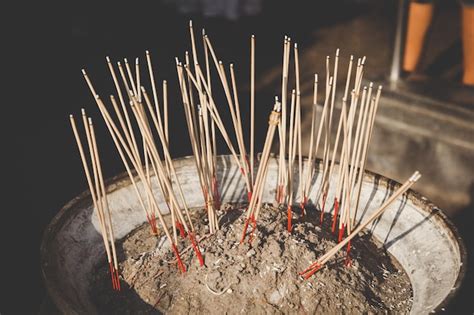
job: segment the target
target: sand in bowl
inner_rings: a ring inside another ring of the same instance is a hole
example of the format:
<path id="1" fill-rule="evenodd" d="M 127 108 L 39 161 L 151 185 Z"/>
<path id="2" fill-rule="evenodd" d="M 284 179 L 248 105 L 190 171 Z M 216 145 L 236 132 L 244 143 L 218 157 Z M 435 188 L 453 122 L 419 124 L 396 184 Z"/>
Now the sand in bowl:
<path id="1" fill-rule="evenodd" d="M 181 254 L 188 271 L 183 274 L 179 271 L 168 241 L 164 235 L 152 236 L 148 224 L 139 227 L 117 243 L 119 251 L 122 291 L 116 292 L 112 290 L 107 265 L 99 266 L 94 279 L 92 297 L 100 313 L 113 313 L 226 314 L 250 313 L 254 314 L 293 313 L 309 314 L 317 313 L 408 313 L 412 303 L 412 288 L 408 277 L 399 264 L 381 245 L 372 239 L 368 233 L 361 234 L 352 241 L 350 268 L 345 265 L 346 258 L 345 250 L 341 250 L 329 263 L 306 281 L 297 274 L 337 244 L 337 236 L 331 233 L 331 217 L 327 214 L 322 228 L 319 223 L 319 211 L 310 208 L 302 218 L 300 209 L 295 209 L 293 217 L 293 232 L 288 234 L 286 210 L 266 205 L 262 210 L 252 243 L 239 244 L 244 226 L 245 214 L 244 207 L 225 205 L 220 212 L 220 230 L 212 236 L 208 236 L 207 217 L 204 210 L 194 212 L 195 229 L 201 240 L 199 244 L 205 259 L 205 266 L 201 267 L 187 239 L 179 245 L 181 249 L 189 248 Z"/>

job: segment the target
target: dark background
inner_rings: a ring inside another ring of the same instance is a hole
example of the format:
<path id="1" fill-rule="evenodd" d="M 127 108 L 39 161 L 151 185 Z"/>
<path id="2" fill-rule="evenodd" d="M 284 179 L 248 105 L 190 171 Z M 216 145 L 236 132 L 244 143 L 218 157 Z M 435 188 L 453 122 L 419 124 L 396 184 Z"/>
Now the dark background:
<path id="1" fill-rule="evenodd" d="M 377 55 L 390 56 L 397 2 L 386 0 L 383 6 L 373 1 L 264 1 L 261 13 L 256 16 L 243 16 L 234 21 L 222 18 L 203 18 L 200 13 L 179 14 L 174 5 L 149 0 L 124 2 L 83 1 L 68 4 L 67 14 L 58 15 L 30 9 L 28 13 L 32 18 L 27 25 L 28 40 L 15 39 L 17 49 L 15 53 L 22 60 L 14 64 L 16 88 L 4 93 L 15 95 L 14 100 L 5 102 L 2 129 L 4 140 L 2 177 L 9 188 L 5 193 L 6 205 L 0 216 L 1 228 L 2 264 L 0 310 L 1 314 L 20 313 L 38 313 L 47 296 L 40 274 L 39 247 L 44 228 L 64 204 L 79 193 L 87 189 L 68 119 L 70 113 L 79 114 L 82 106 L 97 122 L 102 122 L 80 70 L 86 68 L 96 87 L 104 98 L 114 91 L 105 62 L 106 54 L 116 61 L 126 57 L 132 62 L 137 55 L 143 59 L 145 49 L 151 50 L 158 81 L 168 79 L 170 95 L 170 129 L 172 154 L 176 157 L 191 154 L 180 101 L 177 97 L 174 57 L 184 58 L 184 50 L 190 50 L 188 22 L 192 17 L 198 40 L 201 27 L 205 27 L 219 56 L 226 62 L 235 62 L 238 77 L 242 103 L 246 102 L 248 80 L 249 36 L 254 33 L 257 37 L 257 104 L 263 104 L 257 112 L 257 119 L 266 119 L 274 95 L 279 93 L 279 81 L 264 84 L 267 75 L 280 67 L 283 36 L 288 33 L 301 49 L 309 48 L 319 39 L 311 34 L 319 28 L 337 28 L 341 23 L 358 19 L 382 19 L 386 28 L 374 29 L 366 36 L 375 36 L 382 31 L 389 40 L 380 42 L 380 47 L 358 48 L 369 50 L 373 58 L 377 60 Z M 97 129 L 106 178 L 122 172 L 122 166 L 111 141 L 100 123 Z M 466 222 L 474 222 L 470 205 L 453 215 L 465 238 L 468 248 L 472 251 L 472 235 Z M 372 78 L 383 82 L 388 74 L 390 60 L 385 58 L 374 67 Z M 473 305 L 468 300 L 468 289 L 464 289 L 454 307 L 455 311 L 472 313 Z M 339 41 L 336 36 L 330 51 L 350 44 Z M 262 129 L 257 136 L 256 148 L 261 147 Z M 454 4 L 444 4 L 448 12 L 454 11 Z M 448 57 L 459 55 L 459 44 Z M 317 57 L 320 64 L 324 62 L 325 52 Z M 473 283 L 471 270 L 467 280 Z M 26 46 L 28 50 L 19 49 L 20 44 Z"/>

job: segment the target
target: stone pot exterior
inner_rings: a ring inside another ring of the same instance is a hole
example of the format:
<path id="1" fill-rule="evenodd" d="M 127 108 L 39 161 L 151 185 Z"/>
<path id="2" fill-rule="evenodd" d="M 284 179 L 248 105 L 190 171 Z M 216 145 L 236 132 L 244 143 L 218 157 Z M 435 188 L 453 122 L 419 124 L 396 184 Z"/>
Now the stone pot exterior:
<path id="1" fill-rule="evenodd" d="M 464 245 L 455 228 L 442 211 L 425 198 L 410 190 L 407 194 L 398 198 L 385 212 L 376 223 L 368 226 L 375 236 L 400 263 L 407 273 L 412 284 L 414 296 L 411 314 L 428 313 L 446 306 L 461 284 L 465 273 L 466 255 Z M 76 197 L 63 207 L 45 230 L 41 246 L 41 269 L 47 289 L 52 299 L 60 311 L 67 314 L 96 314 L 97 310 L 90 298 L 91 275 L 95 267 L 105 259 L 104 249 L 98 221 L 88 190 Z M 116 240 L 122 238 L 146 221 L 130 181 L 125 173 L 107 181 L 108 196 Z M 377 209 L 383 202 L 400 184 L 377 174 L 365 172 L 357 221 L 367 217 Z M 218 156 L 218 183 L 223 202 L 245 202 L 247 197 L 244 182 L 239 169 L 231 155 Z M 189 207 L 198 208 L 203 206 L 204 202 L 193 158 L 185 157 L 173 161 Z M 277 173 L 277 158 L 270 157 L 268 174 L 263 194 L 263 201 L 271 203 L 275 200 Z M 309 198 L 310 203 L 315 196 L 321 179 L 320 173 L 316 172 Z M 166 207 L 159 188 L 154 186 L 160 208 L 164 211 Z M 329 191 L 328 202 L 334 199 L 334 187 Z M 325 211 L 331 212 L 333 207 L 327 206 Z M 296 175 L 295 185 L 299 180 Z"/>

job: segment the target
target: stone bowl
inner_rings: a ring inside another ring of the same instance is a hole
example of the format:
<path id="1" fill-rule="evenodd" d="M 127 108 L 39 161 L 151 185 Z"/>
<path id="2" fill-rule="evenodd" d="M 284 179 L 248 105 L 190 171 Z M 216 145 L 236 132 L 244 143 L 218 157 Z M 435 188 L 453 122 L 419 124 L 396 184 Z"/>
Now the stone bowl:
<path id="1" fill-rule="evenodd" d="M 455 295 L 464 278 L 467 254 L 463 242 L 453 225 L 442 211 L 425 198 L 410 190 L 405 195 L 400 197 L 385 211 L 376 224 L 369 226 L 374 235 L 401 264 L 409 276 L 413 289 L 413 297 L 412 314 L 419 314 L 442 310 Z M 79 195 L 64 206 L 54 218 L 45 231 L 41 246 L 41 267 L 46 287 L 54 303 L 61 312 L 68 314 L 94 314 L 98 312 L 90 296 L 91 276 L 97 265 L 104 260 L 104 250 L 97 218 L 93 208 L 90 195 L 88 191 Z M 107 181 L 108 198 L 113 218 L 116 239 L 122 238 L 146 221 L 130 181 L 125 173 Z M 358 219 L 368 217 L 400 184 L 381 175 L 367 172 L 364 175 Z M 246 202 L 245 186 L 238 167 L 230 155 L 218 156 L 218 180 L 223 202 Z M 177 172 L 189 207 L 195 208 L 202 207 L 204 203 L 193 158 L 186 157 L 174 160 Z M 270 157 L 268 174 L 263 196 L 264 202 L 272 203 L 275 198 L 277 171 L 277 158 Z M 320 183 L 320 173 L 316 172 L 310 195 L 314 198 Z M 166 209 L 161 193 L 154 186 L 161 209 Z M 334 190 L 329 190 L 328 200 L 333 200 Z M 325 211 L 331 211 L 331 207 L 327 206 Z"/>

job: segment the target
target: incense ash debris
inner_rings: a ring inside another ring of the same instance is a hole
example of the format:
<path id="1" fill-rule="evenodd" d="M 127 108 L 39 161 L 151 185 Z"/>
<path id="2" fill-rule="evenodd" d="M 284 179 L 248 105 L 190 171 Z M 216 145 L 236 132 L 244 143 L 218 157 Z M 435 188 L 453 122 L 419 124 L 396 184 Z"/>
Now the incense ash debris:
<path id="1" fill-rule="evenodd" d="M 378 313 L 383 312 L 408 313 L 412 303 L 412 290 L 408 277 L 396 260 L 392 257 L 365 232 L 351 242 L 352 265 L 345 267 L 345 251 L 339 251 L 332 260 L 306 282 L 298 273 L 337 244 L 337 235 L 331 233 L 331 216 L 326 216 L 321 229 L 319 211 L 308 208 L 303 220 L 300 208 L 293 208 L 293 232 L 288 234 L 286 208 L 279 209 L 264 204 L 251 245 L 247 241 L 239 245 L 246 214 L 242 208 L 225 205 L 228 211 L 219 211 L 221 229 L 209 236 L 208 220 L 205 211 L 196 211 L 192 215 L 205 263 L 201 268 L 192 249 L 182 251 L 182 258 L 187 270 L 186 274 L 177 273 L 175 259 L 165 235 L 153 236 L 145 223 L 116 244 L 121 258 L 122 291 L 117 294 L 108 289 L 110 280 L 102 265 L 98 267 L 92 294 L 100 313 L 141 313 L 198 314 L 283 313 L 296 313 L 311 314 L 315 312 L 324 313 Z"/>

